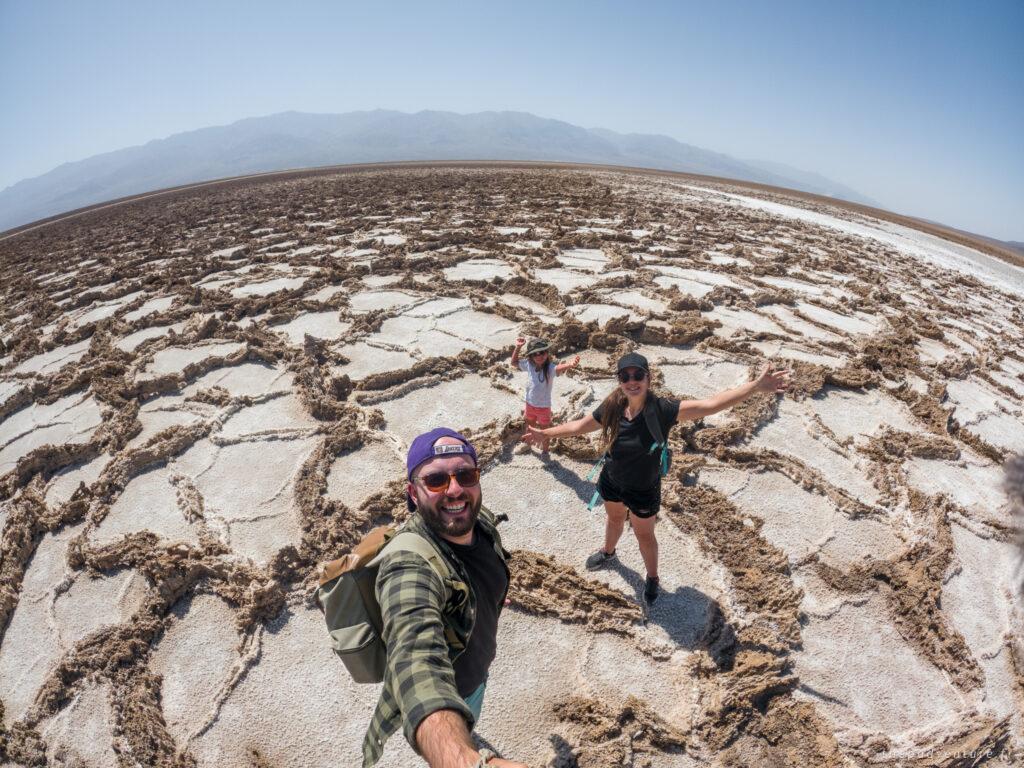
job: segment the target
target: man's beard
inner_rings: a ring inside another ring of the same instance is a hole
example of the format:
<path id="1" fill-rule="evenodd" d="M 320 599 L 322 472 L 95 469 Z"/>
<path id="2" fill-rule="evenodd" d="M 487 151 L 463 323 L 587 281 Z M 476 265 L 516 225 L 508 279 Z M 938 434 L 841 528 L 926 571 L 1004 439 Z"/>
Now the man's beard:
<path id="1" fill-rule="evenodd" d="M 465 534 L 472 530 L 479 516 L 479 512 L 482 501 L 482 496 L 475 501 L 466 495 L 465 500 L 468 506 L 467 515 L 456 519 L 449 519 L 437 507 L 442 505 L 448 501 L 458 501 L 442 497 L 434 506 L 428 503 L 417 494 L 417 509 L 430 529 L 439 535 L 457 537 Z"/>

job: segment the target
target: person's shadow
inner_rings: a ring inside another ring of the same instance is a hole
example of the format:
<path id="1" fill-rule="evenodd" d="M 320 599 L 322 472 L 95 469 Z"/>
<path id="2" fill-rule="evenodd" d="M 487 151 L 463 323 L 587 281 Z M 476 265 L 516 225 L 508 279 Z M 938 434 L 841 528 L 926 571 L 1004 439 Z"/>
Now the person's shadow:
<path id="1" fill-rule="evenodd" d="M 580 500 L 589 505 L 595 489 L 595 481 L 587 481 L 586 476 L 581 477 L 573 471 L 567 468 L 549 455 L 545 456 L 541 455 L 541 459 L 545 470 L 550 474 L 562 485 L 572 490 Z"/>
<path id="2" fill-rule="evenodd" d="M 633 591 L 637 602 L 644 610 L 646 620 L 662 627 L 676 646 L 688 650 L 701 649 L 707 651 L 720 671 L 730 670 L 735 659 L 736 647 L 736 634 L 727 621 L 719 603 L 698 589 L 687 585 L 680 586 L 671 592 L 662 590 L 653 605 L 647 605 L 643 596 L 645 581 L 642 575 L 616 559 L 610 568 L 620 574 Z"/>

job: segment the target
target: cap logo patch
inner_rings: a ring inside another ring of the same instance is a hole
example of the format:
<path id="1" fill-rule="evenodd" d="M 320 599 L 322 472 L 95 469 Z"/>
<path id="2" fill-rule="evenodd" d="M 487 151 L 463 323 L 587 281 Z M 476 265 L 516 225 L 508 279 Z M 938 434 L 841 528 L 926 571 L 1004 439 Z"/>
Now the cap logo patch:
<path id="1" fill-rule="evenodd" d="M 463 445 L 448 444 L 446 445 L 442 445 L 434 446 L 433 453 L 435 456 L 449 454 L 461 454 L 466 452 Z"/>

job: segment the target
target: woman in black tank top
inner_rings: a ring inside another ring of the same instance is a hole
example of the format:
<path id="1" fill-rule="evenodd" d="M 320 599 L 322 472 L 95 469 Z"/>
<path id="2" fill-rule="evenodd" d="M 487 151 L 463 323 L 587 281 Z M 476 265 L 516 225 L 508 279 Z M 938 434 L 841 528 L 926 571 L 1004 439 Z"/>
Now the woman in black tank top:
<path id="1" fill-rule="evenodd" d="M 650 370 L 647 359 L 632 352 L 619 359 L 616 370 L 620 383 L 593 412 L 571 422 L 543 429 L 530 426 L 524 439 L 528 441 L 575 435 L 601 430 L 604 458 L 597 489 L 605 505 L 606 525 L 604 546 L 589 556 L 586 563 L 589 570 L 613 563 L 617 543 L 622 534 L 627 516 L 632 515 L 632 528 L 637 539 L 647 573 L 644 596 L 648 603 L 653 603 L 659 592 L 658 547 L 654 529 L 661 495 L 662 446 L 652 432 L 652 427 L 660 428 L 662 440 L 667 442 L 671 426 L 681 421 L 698 419 L 730 408 L 756 392 L 782 393 L 788 388 L 790 371 L 772 369 L 766 364 L 754 380 L 733 389 L 723 391 L 705 400 L 680 401 L 656 396 L 650 390 Z"/>

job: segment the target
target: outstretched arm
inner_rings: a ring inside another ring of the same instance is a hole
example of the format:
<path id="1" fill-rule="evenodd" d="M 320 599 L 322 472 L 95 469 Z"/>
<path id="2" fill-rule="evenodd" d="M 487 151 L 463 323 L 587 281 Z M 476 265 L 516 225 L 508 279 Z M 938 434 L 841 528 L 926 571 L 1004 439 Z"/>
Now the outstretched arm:
<path id="1" fill-rule="evenodd" d="M 721 392 L 705 400 L 687 400 L 680 403 L 677 422 L 699 419 L 730 408 L 746 399 L 755 392 L 783 393 L 788 389 L 791 372 L 789 369 L 771 369 L 770 365 L 766 364 L 755 379 L 739 387 Z"/>
<path id="2" fill-rule="evenodd" d="M 472 721 L 472 713 L 457 692 L 454 670 L 449 657 L 442 615 L 446 598 L 442 581 L 419 556 L 407 553 L 397 553 L 386 557 L 379 568 L 376 591 L 383 621 L 383 636 L 387 649 L 386 683 L 394 693 L 402 717 L 404 733 L 410 744 L 422 751 L 423 735 L 433 733 L 432 727 L 423 733 L 423 727 L 429 719 L 434 724 L 460 718 L 466 738 L 463 745 L 468 756 L 473 750 L 466 723 Z M 448 762 L 438 761 L 429 765 L 448 766 Z M 447 712 L 442 718 L 432 717 L 438 712 Z"/>
<path id="3" fill-rule="evenodd" d="M 519 359 L 519 354 L 522 347 L 526 342 L 525 338 L 519 337 L 521 338 L 517 338 L 515 346 L 513 350 L 510 363 L 512 367 L 518 367 Z"/>
<path id="4" fill-rule="evenodd" d="M 577 354 L 571 363 L 562 363 L 557 365 L 555 369 L 557 375 L 562 374 L 566 370 L 579 366 L 580 358 Z"/>
<path id="5" fill-rule="evenodd" d="M 522 440 L 531 443 L 546 438 L 572 436 L 597 431 L 601 426 L 590 413 L 580 418 L 557 426 L 541 429 L 530 425 Z"/>

